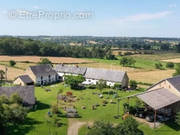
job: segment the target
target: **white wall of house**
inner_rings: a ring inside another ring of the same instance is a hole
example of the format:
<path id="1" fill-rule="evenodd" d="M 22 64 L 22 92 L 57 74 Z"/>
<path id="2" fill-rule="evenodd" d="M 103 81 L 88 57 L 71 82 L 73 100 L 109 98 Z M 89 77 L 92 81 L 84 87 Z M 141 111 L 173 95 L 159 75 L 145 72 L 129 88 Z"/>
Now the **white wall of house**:
<path id="1" fill-rule="evenodd" d="M 43 84 L 50 84 L 56 82 L 57 82 L 57 76 L 55 75 L 50 75 L 50 79 L 49 80 L 49 75 L 47 76 L 42 76 L 42 80 L 40 75 L 38 78 L 37 76 L 36 80 L 36 84 L 41 85 L 41 82 L 43 82 Z"/>
<path id="2" fill-rule="evenodd" d="M 90 85 L 96 85 L 99 80 L 95 79 L 86 78 L 86 80 L 81 84 Z M 126 74 L 122 82 L 122 86 L 124 87 L 128 86 L 128 82 L 129 80 L 127 74 Z M 72 75 L 77 76 L 77 74 L 67 73 L 58 72 L 58 75 L 63 78 L 64 81 L 64 76 L 67 75 Z M 117 82 L 115 82 L 107 81 L 107 85 L 113 87 L 115 83 L 119 83 Z"/>
<path id="3" fill-rule="evenodd" d="M 97 84 L 99 80 L 93 79 L 89 79 L 89 78 L 85 80 L 82 84 L 89 85 L 96 85 Z M 113 87 L 115 83 L 116 82 L 112 82 L 108 81 L 107 80 L 106 85 Z"/>
<path id="4" fill-rule="evenodd" d="M 70 75 L 77 76 L 78 74 L 66 73 L 58 72 L 58 76 L 59 74 L 60 78 L 61 76 L 64 81 L 64 76 L 66 75 Z"/>
<path id="5" fill-rule="evenodd" d="M 98 81 L 99 80 L 91 79 L 87 79 L 81 84 L 90 85 L 96 85 Z"/>

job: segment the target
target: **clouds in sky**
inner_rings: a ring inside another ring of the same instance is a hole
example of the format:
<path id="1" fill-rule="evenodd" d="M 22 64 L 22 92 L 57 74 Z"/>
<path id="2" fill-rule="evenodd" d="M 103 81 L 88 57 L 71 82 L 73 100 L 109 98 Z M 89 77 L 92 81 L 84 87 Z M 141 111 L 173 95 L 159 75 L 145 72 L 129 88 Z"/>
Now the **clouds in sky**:
<path id="1" fill-rule="evenodd" d="M 163 12 L 149 13 L 143 13 L 130 16 L 128 16 L 124 18 L 117 20 L 119 22 L 139 22 L 146 21 L 150 20 L 159 19 L 166 17 L 172 14 L 174 12 L 170 11 L 161 11 Z"/>

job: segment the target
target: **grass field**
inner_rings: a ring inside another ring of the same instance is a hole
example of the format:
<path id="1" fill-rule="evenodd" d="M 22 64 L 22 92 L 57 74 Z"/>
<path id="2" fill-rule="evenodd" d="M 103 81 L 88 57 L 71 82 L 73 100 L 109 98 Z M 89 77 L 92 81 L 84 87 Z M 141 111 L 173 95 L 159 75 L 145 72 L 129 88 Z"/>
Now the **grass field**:
<path id="1" fill-rule="evenodd" d="M 47 113 L 50 109 L 51 105 L 56 102 L 56 98 L 58 90 L 61 88 L 63 89 L 65 94 L 68 90 L 72 92 L 74 96 L 77 96 L 80 100 L 73 103 L 67 104 L 65 105 L 75 105 L 76 108 L 81 118 L 77 118 L 81 121 L 90 121 L 92 122 L 98 120 L 102 120 L 109 121 L 113 123 L 118 123 L 122 122 L 122 119 L 115 119 L 114 116 L 117 115 L 118 108 L 117 104 L 112 104 L 108 103 L 107 106 L 102 106 L 102 102 L 105 100 L 109 102 L 111 100 L 117 102 L 117 99 L 113 98 L 113 95 L 103 94 L 104 98 L 102 99 L 92 93 L 95 92 L 99 93 L 100 91 L 96 89 L 92 90 L 92 89 L 81 90 L 83 91 L 72 90 L 68 87 L 63 85 L 63 83 L 59 84 L 48 86 L 46 87 L 52 90 L 48 92 L 43 89 L 44 88 L 36 87 L 35 92 L 36 97 L 39 103 L 37 105 L 37 109 L 29 113 L 24 125 L 15 126 L 10 128 L 8 135 L 41 135 L 39 134 L 47 135 L 51 134 L 62 135 L 66 135 L 67 133 L 68 122 L 67 118 L 63 117 L 61 117 L 62 126 L 58 128 L 54 126 L 51 122 L 47 122 L 49 118 L 47 117 Z M 139 129 L 143 131 L 146 135 L 159 135 L 178 135 L 180 134 L 180 130 L 176 126 L 171 123 L 165 124 L 155 130 L 150 128 L 149 126 L 141 123 L 139 127 Z M 136 90 L 138 91 L 126 92 L 122 91 L 118 91 L 118 96 L 123 97 L 137 93 L 142 92 L 143 91 Z M 123 103 L 127 102 L 127 99 L 120 101 L 120 116 L 124 115 L 123 114 Z M 84 133 L 88 131 L 85 125 L 80 131 L 79 135 L 84 135 Z M 100 105 L 96 110 L 92 110 L 92 105 L 97 104 L 97 103 Z M 130 104 L 133 105 L 134 103 L 134 99 L 130 99 Z M 106 89 L 102 92 L 106 92 L 110 90 L 111 89 Z M 86 109 L 82 109 L 81 106 L 86 106 Z M 61 102 L 60 106 L 61 108 L 62 106 L 61 104 L 65 104 Z M 172 124 L 175 127 L 173 128 L 172 129 Z"/>
<path id="2" fill-rule="evenodd" d="M 66 135 L 67 131 L 68 124 L 67 122 L 67 118 L 62 117 L 61 120 L 63 124 L 63 126 L 59 128 L 56 128 L 52 123 L 48 124 L 47 121 L 48 120 L 47 113 L 50 109 L 51 105 L 56 102 L 56 98 L 58 90 L 61 88 L 63 88 L 65 94 L 68 90 L 69 91 L 73 92 L 73 96 L 74 95 L 81 99 L 80 100 L 75 102 L 76 103 L 72 103 L 72 105 L 75 105 L 81 118 L 78 119 L 81 121 L 86 121 L 105 120 L 114 122 L 118 123 L 117 122 L 121 121 L 121 119 L 114 119 L 114 116 L 117 115 L 117 104 L 111 104 L 109 103 L 106 107 L 102 106 L 103 99 L 104 100 L 110 101 L 111 99 L 115 101 L 116 103 L 116 99 L 112 98 L 113 95 L 105 95 L 104 99 L 99 98 L 98 95 L 93 95 L 92 92 L 101 92 L 97 90 L 88 89 L 81 91 L 72 90 L 68 87 L 66 87 L 62 84 L 59 84 L 46 87 L 52 90 L 50 92 L 46 92 L 43 88 L 37 87 L 36 86 L 35 93 L 36 97 L 39 102 L 38 105 L 37 110 L 33 111 L 28 114 L 28 118 L 25 123 L 25 125 L 20 125 L 17 127 L 12 127 L 9 131 L 8 135 L 15 135 L 13 134 L 20 135 L 37 135 L 41 134 L 45 135 L 49 135 L 49 132 L 53 133 L 53 134 L 57 132 L 58 134 L 56 135 Z M 122 97 L 140 92 L 141 91 L 135 91 L 131 92 L 119 92 L 120 97 Z M 92 105 L 97 104 L 97 103 L 101 105 L 96 109 L 98 110 L 92 110 Z M 120 107 L 120 114 L 122 114 L 122 104 Z M 86 109 L 84 111 L 81 107 L 86 105 Z M 125 102 L 124 100 L 121 104 Z M 108 90 L 104 90 L 104 92 L 106 91 Z M 109 99 L 105 98 L 109 97 Z M 61 104 L 60 107 L 62 107 Z"/>

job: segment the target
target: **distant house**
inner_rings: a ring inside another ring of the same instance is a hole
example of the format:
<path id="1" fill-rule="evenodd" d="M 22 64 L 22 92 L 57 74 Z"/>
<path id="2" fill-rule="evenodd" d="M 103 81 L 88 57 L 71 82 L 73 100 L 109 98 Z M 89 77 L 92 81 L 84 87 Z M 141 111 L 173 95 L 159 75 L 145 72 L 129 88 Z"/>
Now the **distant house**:
<path id="1" fill-rule="evenodd" d="M 42 85 L 51 84 L 56 82 L 59 81 L 59 76 L 55 70 L 53 69 L 51 65 L 48 65 L 47 64 L 43 65 L 31 66 L 26 70 L 26 74 L 33 80 L 34 84 L 38 85 Z"/>
<path id="2" fill-rule="evenodd" d="M 86 72 L 87 68 L 85 67 L 74 66 L 70 65 L 58 64 L 57 66 L 56 64 L 55 70 L 58 74 L 59 76 L 63 78 L 64 75 L 80 75 L 84 76 Z"/>
<path id="3" fill-rule="evenodd" d="M 22 98 L 23 102 L 24 105 L 27 106 L 32 106 L 34 105 L 36 101 L 35 101 L 34 86 L 16 86 L 12 87 L 0 87 L 0 96 L 3 95 L 5 95 L 9 97 L 13 94 L 17 94 L 16 93 Z"/>
<path id="4" fill-rule="evenodd" d="M 128 77 L 127 73 L 122 71 L 112 70 L 101 69 L 91 68 L 87 68 L 87 70 L 85 74 L 86 81 L 82 83 L 87 84 L 95 84 L 100 80 L 104 80 L 106 81 L 108 86 L 114 86 L 115 83 L 120 83 L 122 87 L 128 87 L 129 78 Z"/>
<path id="5" fill-rule="evenodd" d="M 27 75 L 24 75 L 17 77 L 13 83 L 16 85 L 26 86 L 27 85 L 33 85 L 34 83 L 32 79 Z"/>
<path id="6" fill-rule="evenodd" d="M 62 77 L 65 75 L 81 75 L 85 77 L 86 79 L 87 80 L 82 83 L 85 84 L 95 84 L 101 79 L 106 81 L 108 86 L 114 86 L 115 83 L 119 83 L 123 86 L 121 87 L 128 87 L 128 84 L 129 80 L 126 72 L 119 71 L 115 70 L 110 70 L 102 69 L 90 68 L 75 66 L 66 65 L 60 64 L 55 67 L 56 72 Z"/>

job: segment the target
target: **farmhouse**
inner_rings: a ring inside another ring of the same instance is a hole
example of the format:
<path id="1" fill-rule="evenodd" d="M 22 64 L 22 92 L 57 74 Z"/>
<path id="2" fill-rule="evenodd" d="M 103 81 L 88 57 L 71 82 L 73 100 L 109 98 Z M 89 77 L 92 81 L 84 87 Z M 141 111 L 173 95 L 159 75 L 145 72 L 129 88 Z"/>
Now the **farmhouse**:
<path id="1" fill-rule="evenodd" d="M 7 95 L 9 98 L 12 94 L 16 94 L 16 93 L 22 98 L 23 102 L 24 105 L 27 106 L 33 106 L 35 103 L 34 87 L 35 86 L 15 86 L 13 87 L 0 87 L 0 95 Z"/>
<path id="2" fill-rule="evenodd" d="M 114 86 L 115 83 L 119 83 L 123 86 L 121 87 L 128 87 L 128 84 L 129 80 L 126 72 L 111 70 L 102 69 L 90 68 L 75 66 L 66 65 L 62 64 L 60 64 L 56 66 L 55 69 L 59 75 L 59 76 L 63 77 L 65 75 L 81 75 L 85 77 L 86 79 L 87 80 L 82 83 L 87 85 L 90 84 L 96 84 L 98 81 L 102 79 L 102 80 L 106 81 L 108 86 Z"/>
<path id="3" fill-rule="evenodd" d="M 73 66 L 61 64 L 57 64 L 59 65 L 56 65 L 55 70 L 58 74 L 59 76 L 63 78 L 64 75 L 80 75 L 84 76 L 86 72 L 87 68 L 85 67 Z"/>
<path id="4" fill-rule="evenodd" d="M 85 74 L 86 82 L 85 80 L 84 84 L 96 84 L 100 79 L 101 81 L 101 79 L 106 81 L 108 86 L 114 86 L 115 83 L 120 83 L 122 87 L 128 87 L 129 78 L 128 77 L 126 72 L 125 72 L 114 70 L 99 69 L 93 68 L 87 68 L 87 70 Z"/>
<path id="5" fill-rule="evenodd" d="M 17 85 L 25 86 L 28 85 L 33 85 L 34 83 L 32 79 L 27 75 L 23 75 L 16 78 L 18 79 L 15 79 L 14 84 Z"/>
<path id="6" fill-rule="evenodd" d="M 31 66 L 26 70 L 26 74 L 33 80 L 34 84 L 38 85 L 42 85 L 51 84 L 56 82 L 60 80 L 58 79 L 60 79 L 58 74 L 57 73 L 52 67 L 53 66 L 49 65 L 46 64 L 44 65 Z"/>

